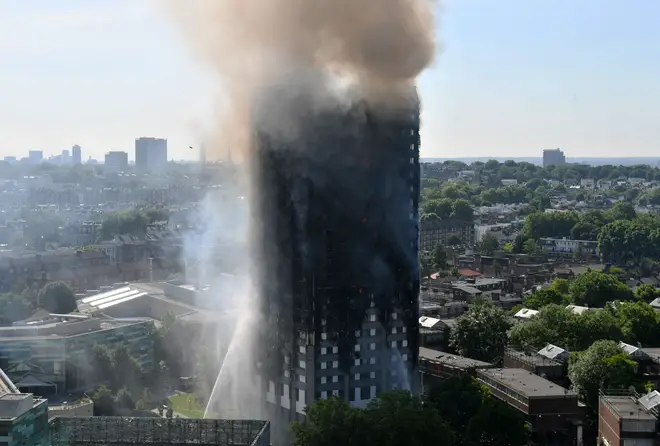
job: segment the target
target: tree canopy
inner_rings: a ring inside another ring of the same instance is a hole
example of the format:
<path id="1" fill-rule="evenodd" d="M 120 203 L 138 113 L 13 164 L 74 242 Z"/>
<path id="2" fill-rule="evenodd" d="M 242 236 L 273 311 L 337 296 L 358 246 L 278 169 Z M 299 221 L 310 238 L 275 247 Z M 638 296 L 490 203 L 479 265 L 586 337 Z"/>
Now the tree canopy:
<path id="1" fill-rule="evenodd" d="M 500 308 L 486 302 L 471 305 L 465 314 L 457 318 L 450 335 L 450 344 L 460 355 L 479 360 L 496 363 L 500 362 L 508 340 L 507 332 L 511 327 L 512 323 L 508 314 Z"/>

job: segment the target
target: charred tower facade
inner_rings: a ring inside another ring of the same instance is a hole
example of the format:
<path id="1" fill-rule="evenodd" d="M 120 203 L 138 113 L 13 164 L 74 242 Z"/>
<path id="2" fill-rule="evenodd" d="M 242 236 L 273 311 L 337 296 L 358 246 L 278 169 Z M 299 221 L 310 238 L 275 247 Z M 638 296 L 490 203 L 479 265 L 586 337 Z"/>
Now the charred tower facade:
<path id="1" fill-rule="evenodd" d="M 419 270 L 418 255 L 420 166 L 419 161 L 419 103 L 415 92 L 405 106 L 385 112 L 362 102 L 348 106 L 316 107 L 299 98 L 284 101 L 280 106 L 295 110 L 295 129 L 286 134 L 255 124 L 254 176 L 255 180 L 255 245 L 258 257 L 262 321 L 256 358 L 262 389 L 274 430 L 302 417 L 304 407 L 317 399 L 337 395 L 360 407 L 380 393 L 395 388 L 415 388 L 415 369 L 418 351 L 418 316 Z"/>

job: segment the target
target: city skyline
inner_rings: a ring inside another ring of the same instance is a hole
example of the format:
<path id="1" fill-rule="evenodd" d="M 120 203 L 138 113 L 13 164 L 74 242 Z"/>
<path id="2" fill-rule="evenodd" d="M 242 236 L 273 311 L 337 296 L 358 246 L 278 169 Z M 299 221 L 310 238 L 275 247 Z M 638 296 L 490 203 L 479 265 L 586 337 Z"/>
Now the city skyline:
<path id="1" fill-rule="evenodd" d="M 655 125 L 660 88 L 652 82 L 660 67 L 651 56 L 660 50 L 653 23 L 660 6 L 649 0 L 610 3 L 604 11 L 595 0 L 536 2 L 532 5 L 512 0 L 493 3 L 482 0 L 445 0 L 438 16 L 437 37 L 443 47 L 433 67 L 420 77 L 419 84 L 423 100 L 422 157 L 489 156 L 508 157 L 537 156 L 545 149 L 561 147 L 569 157 L 654 156 L 660 139 L 660 129 Z M 98 159 L 111 150 L 127 151 L 133 160 L 133 142 L 136 137 L 151 135 L 168 139 L 172 159 L 195 159 L 203 139 L 204 130 L 214 123 L 214 100 L 219 87 L 189 51 L 174 24 L 155 1 L 64 0 L 55 4 L 41 0 L 26 2 L 4 0 L 0 26 L 0 75 L 4 106 L 0 111 L 0 156 L 25 156 L 30 149 L 44 150 L 45 157 L 80 144 L 85 161 L 89 156 Z"/>

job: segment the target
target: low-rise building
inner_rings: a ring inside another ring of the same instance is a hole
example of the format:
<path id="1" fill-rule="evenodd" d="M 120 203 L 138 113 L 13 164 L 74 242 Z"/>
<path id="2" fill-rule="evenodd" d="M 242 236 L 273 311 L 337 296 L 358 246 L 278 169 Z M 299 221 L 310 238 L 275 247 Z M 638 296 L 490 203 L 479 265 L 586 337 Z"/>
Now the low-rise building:
<path id="1" fill-rule="evenodd" d="M 420 228 L 420 251 L 433 252 L 437 246 L 447 247 L 450 237 L 455 236 L 459 238 L 463 246 L 473 246 L 475 243 L 475 226 L 473 222 L 454 220 L 448 220 L 444 221 L 422 221 Z"/>
<path id="2" fill-rule="evenodd" d="M 461 356 L 422 347 L 419 348 L 419 362 L 418 366 L 422 388 L 426 390 L 430 389 L 437 380 L 455 376 L 471 375 L 474 376 L 477 369 L 487 369 L 496 367 L 493 364 Z"/>
<path id="3" fill-rule="evenodd" d="M 0 445 L 18 445 L 45 446 L 49 445 L 48 406 L 47 400 L 36 397 L 31 394 L 21 393 L 4 372 L 0 369 Z"/>
<path id="4" fill-rule="evenodd" d="M 537 445 L 560 444 L 582 444 L 582 426 L 584 414 L 583 408 L 578 403 L 577 394 L 535 374 L 523 369 L 515 368 L 476 369 L 477 379 L 490 390 L 492 395 L 520 411 L 525 415 L 530 433 L 530 444 Z"/>
<path id="5" fill-rule="evenodd" d="M 648 404 L 646 408 L 637 394 L 624 391 L 607 391 L 601 393 L 599 397 L 598 420 L 598 443 L 611 446 L 636 445 L 652 446 L 657 444 L 657 413 L 654 405 Z"/>
<path id="6" fill-rule="evenodd" d="M 152 334 L 154 327 L 153 320 L 138 320 L 105 319 L 83 315 L 51 315 L 40 320 L 9 326 L 0 327 L 0 359 L 5 365 L 4 370 L 20 390 L 43 396 L 79 390 L 90 390 L 96 383 L 89 382 L 92 352 L 95 345 L 100 345 L 112 349 L 126 344 L 130 355 L 134 357 L 144 370 L 151 370 L 153 363 L 154 343 Z"/>

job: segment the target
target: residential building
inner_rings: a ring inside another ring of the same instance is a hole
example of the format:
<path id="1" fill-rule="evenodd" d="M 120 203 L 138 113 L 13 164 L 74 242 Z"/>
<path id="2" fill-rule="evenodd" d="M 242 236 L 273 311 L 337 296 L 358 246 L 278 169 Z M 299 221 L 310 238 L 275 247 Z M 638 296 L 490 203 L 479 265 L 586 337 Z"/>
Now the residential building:
<path id="1" fill-rule="evenodd" d="M 105 156 L 105 170 L 104 168 L 106 174 L 115 174 L 126 171 L 128 168 L 128 153 L 121 151 L 109 151 Z"/>
<path id="2" fill-rule="evenodd" d="M 566 164 L 565 156 L 562 150 L 558 149 L 547 149 L 543 151 L 543 167 L 546 168 L 552 165 L 557 165 L 561 166 Z"/>
<path id="3" fill-rule="evenodd" d="M 517 350 L 507 347 L 504 353 L 503 366 L 509 368 L 521 368 L 537 375 L 542 376 L 554 382 L 558 382 L 563 381 L 566 375 L 566 368 L 563 362 L 547 357 L 544 353 L 546 353 L 545 348 L 538 352 L 532 351 L 523 351 Z"/>
<path id="4" fill-rule="evenodd" d="M 470 247 L 474 245 L 476 240 L 475 230 L 475 226 L 473 222 L 469 222 L 456 220 L 449 220 L 447 221 L 425 221 L 421 222 L 420 233 L 420 250 L 424 252 L 433 252 L 437 246 L 447 247 L 449 238 L 455 236 L 459 238 L 463 246 Z"/>
<path id="5" fill-rule="evenodd" d="M 71 150 L 72 157 L 72 161 L 74 165 L 78 165 L 82 164 L 82 154 L 81 147 L 78 145 L 74 145 Z"/>
<path id="6" fill-rule="evenodd" d="M 516 179 L 502 179 L 501 182 L 502 186 L 514 186 L 518 184 L 518 180 Z"/>
<path id="7" fill-rule="evenodd" d="M 606 391 L 600 393 L 598 413 L 598 438 L 599 444 L 614 446 L 636 445 L 645 446 L 652 446 L 657 445 L 657 411 L 656 407 L 658 398 L 657 391 L 641 398 L 636 392 L 620 391 Z"/>
<path id="8" fill-rule="evenodd" d="M 582 178 L 580 181 L 580 187 L 586 189 L 594 189 L 595 187 L 595 180 L 592 178 Z"/>
<path id="9" fill-rule="evenodd" d="M 589 240 L 577 240 L 566 238 L 555 238 L 543 237 L 539 239 L 539 244 L 542 248 L 547 250 L 550 256 L 563 257 L 594 257 L 598 256 L 598 242 Z"/>
<path id="10" fill-rule="evenodd" d="M 530 434 L 530 445 L 551 445 L 582 444 L 583 407 L 578 404 L 578 398 L 576 393 L 560 386 L 527 370 L 516 368 L 503 368 L 501 369 L 476 369 L 477 379 L 488 388 L 492 395 L 523 413 L 526 417 Z"/>
<path id="11" fill-rule="evenodd" d="M 495 365 L 490 363 L 431 349 L 420 347 L 419 356 L 419 370 L 422 387 L 425 391 L 429 390 L 438 380 L 450 377 L 468 375 L 474 376 L 477 369 L 486 369 L 495 368 Z"/>
<path id="12" fill-rule="evenodd" d="M 135 165 L 138 171 L 145 172 L 158 172 L 163 170 L 167 165 L 167 139 L 148 137 L 140 137 L 135 140 Z"/>
<path id="13" fill-rule="evenodd" d="M 121 345 L 126 345 L 130 353 L 145 370 L 150 370 L 153 365 L 153 320 L 127 320 L 91 317 L 86 315 L 46 315 L 40 318 L 23 323 L 0 327 L 0 360 L 5 365 L 4 370 L 19 389 L 42 396 L 79 390 L 92 390 L 96 383 L 88 382 L 91 355 L 95 345 L 102 345 L 111 349 Z"/>
<path id="14" fill-rule="evenodd" d="M 305 406 L 319 399 L 336 395 L 356 406 L 364 406 L 373 397 L 392 388 L 415 388 L 419 315 L 418 214 L 420 178 L 419 161 L 419 109 L 416 96 L 409 112 L 386 117 L 362 102 L 343 112 L 330 106 L 326 112 L 304 112 L 311 105 L 303 102 L 293 104 L 303 117 L 300 137 L 295 142 L 274 140 L 273 134 L 257 132 L 257 149 L 253 168 L 256 185 L 262 192 L 255 205 L 260 211 L 260 253 L 267 261 L 259 272 L 260 295 L 264 296 L 262 311 L 265 321 L 259 325 L 261 343 L 258 368 L 274 431 L 285 436 L 291 421 L 303 419 Z M 279 91 L 275 88 L 265 100 L 280 103 Z"/>
<path id="15" fill-rule="evenodd" d="M 40 446 L 49 446 L 48 405 L 47 400 L 36 397 L 32 394 L 22 393 L 18 389 L 4 372 L 0 369 L 0 445 L 15 446 L 21 445 Z"/>

